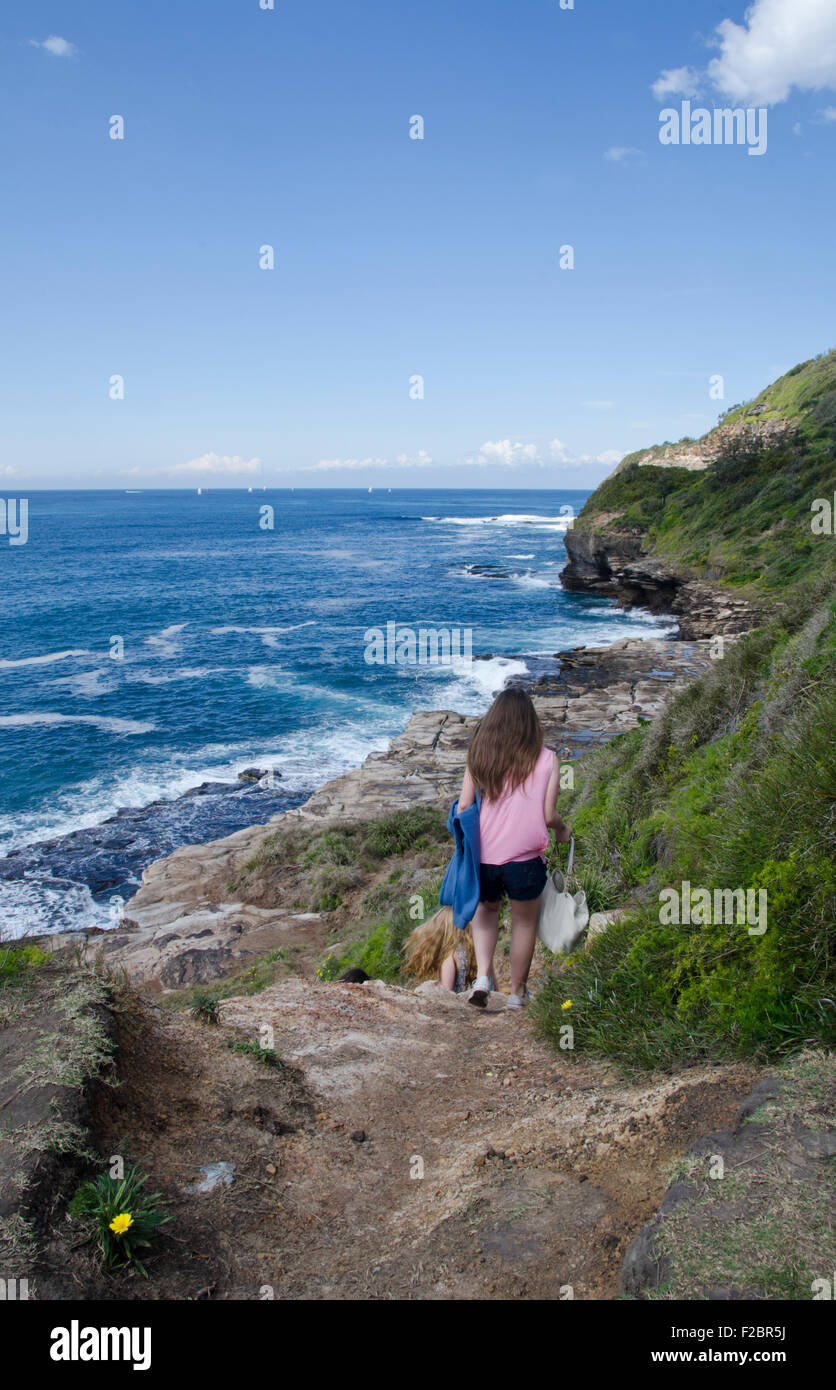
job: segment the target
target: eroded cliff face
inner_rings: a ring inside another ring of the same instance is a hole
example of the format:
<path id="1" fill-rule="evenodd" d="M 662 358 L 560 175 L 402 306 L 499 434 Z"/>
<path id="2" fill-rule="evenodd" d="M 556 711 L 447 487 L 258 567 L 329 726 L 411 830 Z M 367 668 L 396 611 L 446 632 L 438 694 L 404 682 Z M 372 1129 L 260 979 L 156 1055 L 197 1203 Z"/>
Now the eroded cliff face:
<path id="1" fill-rule="evenodd" d="M 679 570 L 666 561 L 647 553 L 643 534 L 634 530 L 618 530 L 617 515 L 602 512 L 584 517 L 584 527 L 569 529 L 564 538 L 569 561 L 561 574 L 561 583 L 567 590 L 593 592 L 617 599 L 621 607 L 643 607 L 654 613 L 669 614 L 678 620 L 680 638 L 690 641 L 746 632 L 759 624 L 759 614 L 749 602 L 694 576 L 685 569 Z"/>
<path id="2" fill-rule="evenodd" d="M 616 599 L 622 607 L 645 607 L 651 612 L 673 614 L 679 621 L 679 634 L 685 641 L 744 632 L 760 624 L 760 613 L 753 606 L 719 586 L 710 570 L 700 575 L 653 553 L 642 530 L 623 521 L 624 513 L 596 507 L 597 491 L 564 537 L 568 560 L 560 579 L 567 590 L 595 592 Z M 701 440 L 675 445 L 663 445 L 625 457 L 613 471 L 612 478 L 634 464 L 647 469 L 681 469 L 697 473 L 712 467 L 728 450 L 774 448 L 796 435 L 796 423 L 779 415 L 763 400 L 742 412 L 739 418 L 714 429 Z"/>

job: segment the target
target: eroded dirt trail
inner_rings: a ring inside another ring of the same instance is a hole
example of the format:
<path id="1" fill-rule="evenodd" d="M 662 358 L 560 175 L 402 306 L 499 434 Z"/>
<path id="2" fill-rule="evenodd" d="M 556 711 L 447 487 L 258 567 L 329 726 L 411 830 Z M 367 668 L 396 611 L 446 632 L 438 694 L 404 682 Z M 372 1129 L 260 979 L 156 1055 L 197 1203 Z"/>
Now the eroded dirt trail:
<path id="1" fill-rule="evenodd" d="M 134 1296 L 254 1298 L 268 1285 L 276 1298 L 556 1298 L 570 1285 L 576 1298 L 609 1298 L 616 1294 L 621 1260 L 635 1232 L 657 1207 L 667 1184 L 664 1164 L 697 1136 L 727 1124 L 759 1073 L 751 1066 L 707 1066 L 636 1085 L 625 1084 L 610 1065 L 552 1051 L 535 1038 L 526 1016 L 506 1013 L 501 995 L 484 1014 L 432 984 L 413 991 L 373 981 L 360 987 L 289 979 L 251 997 L 225 1001 L 220 1028 L 206 1027 L 142 1004 L 143 1017 L 124 1020 L 124 1085 L 101 1106 L 99 1142 L 112 1152 L 127 1147 L 172 1200 L 174 1215 L 155 1288 L 136 1289 Z M 287 1067 L 277 1070 L 228 1050 L 230 1036 L 262 1039 L 265 1025 Z M 235 1164 L 234 1183 L 205 1196 L 182 1193 L 203 1165 L 220 1160 Z M 179 1249 L 177 1279 L 164 1268 Z"/>

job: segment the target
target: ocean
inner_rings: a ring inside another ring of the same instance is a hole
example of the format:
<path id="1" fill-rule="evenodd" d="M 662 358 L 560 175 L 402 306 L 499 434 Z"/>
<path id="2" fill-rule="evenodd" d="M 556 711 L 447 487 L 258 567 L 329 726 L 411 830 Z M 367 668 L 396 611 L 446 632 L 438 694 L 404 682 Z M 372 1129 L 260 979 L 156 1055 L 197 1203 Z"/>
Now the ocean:
<path id="1" fill-rule="evenodd" d="M 480 714 L 509 677 L 552 670 L 558 649 L 670 632 L 666 619 L 620 610 L 610 600 L 561 590 L 567 507 L 579 512 L 587 492 L 240 489 L 242 490 L 37 492 L 30 494 L 27 543 L 16 546 L 0 535 L 3 617 L 0 650 L 0 936 L 113 925 L 148 863 L 184 843 L 203 842 L 266 819 L 388 744 L 414 710 L 442 708 Z M 474 660 L 451 664 L 369 664 L 367 631 L 389 624 L 416 632 L 422 627 L 469 635 Z M 238 773 L 252 765 L 276 768 L 273 786 L 239 782 Z"/>

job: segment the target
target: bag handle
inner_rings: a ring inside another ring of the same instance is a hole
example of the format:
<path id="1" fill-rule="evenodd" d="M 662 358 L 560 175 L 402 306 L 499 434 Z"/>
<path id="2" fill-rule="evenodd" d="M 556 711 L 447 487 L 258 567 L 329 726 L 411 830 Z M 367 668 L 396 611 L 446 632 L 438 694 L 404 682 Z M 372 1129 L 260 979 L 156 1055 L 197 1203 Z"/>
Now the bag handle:
<path id="1" fill-rule="evenodd" d="M 574 836 L 570 838 L 569 853 L 569 858 L 565 876 L 568 878 L 572 873 L 574 857 Z M 554 861 L 552 865 L 547 864 L 547 868 L 551 874 L 560 867 L 559 856 L 559 845 L 555 840 L 554 845 Z"/>

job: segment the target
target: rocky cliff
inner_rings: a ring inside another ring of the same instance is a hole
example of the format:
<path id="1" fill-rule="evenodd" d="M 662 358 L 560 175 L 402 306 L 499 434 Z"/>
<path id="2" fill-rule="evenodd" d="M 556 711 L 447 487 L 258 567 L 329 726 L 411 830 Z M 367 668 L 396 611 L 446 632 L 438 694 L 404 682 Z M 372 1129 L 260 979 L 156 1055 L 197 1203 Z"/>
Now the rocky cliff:
<path id="1" fill-rule="evenodd" d="M 614 598 L 624 607 L 643 607 L 655 613 L 669 614 L 677 619 L 680 637 L 687 640 L 708 639 L 719 635 L 743 633 L 758 625 L 759 615 L 756 605 L 692 574 L 650 553 L 648 539 L 639 532 L 619 529 L 612 514 L 592 512 L 584 516 L 586 527 L 569 529 L 564 538 L 569 561 L 561 574 L 562 585 L 570 591 L 590 591 Z"/>
<path id="2" fill-rule="evenodd" d="M 836 438 L 836 353 L 832 352 L 798 366 L 764 390 L 754 402 L 732 409 L 701 440 L 659 445 L 626 456 L 589 499 L 565 538 L 568 562 L 560 578 L 567 589 L 591 591 L 613 597 L 624 606 L 640 606 L 677 616 L 684 639 L 742 632 L 760 625 L 777 592 L 796 580 L 805 567 L 816 568 L 822 560 L 810 528 L 810 507 L 815 496 L 828 496 Z"/>

